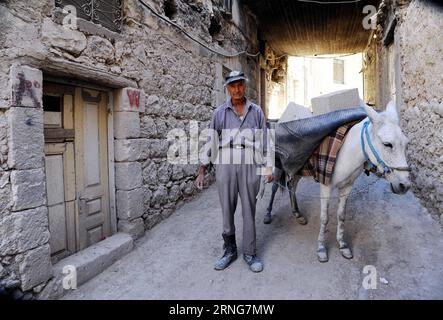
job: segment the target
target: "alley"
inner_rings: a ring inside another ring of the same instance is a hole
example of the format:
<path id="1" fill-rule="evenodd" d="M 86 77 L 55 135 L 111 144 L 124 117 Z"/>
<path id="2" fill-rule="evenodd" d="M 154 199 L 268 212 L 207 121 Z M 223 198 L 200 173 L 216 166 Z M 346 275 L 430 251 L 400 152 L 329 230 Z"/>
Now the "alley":
<path id="1" fill-rule="evenodd" d="M 63 299 L 414 299 L 443 299 L 443 253 L 440 249 L 443 244 L 443 235 L 440 225 L 428 215 L 410 191 L 401 197 L 390 192 L 388 183 L 373 176 L 369 177 L 361 175 L 356 183 L 348 203 L 346 233 L 354 252 L 354 259 L 346 260 L 340 256 L 335 240 L 336 216 L 336 201 L 332 204 L 327 236 L 329 246 L 330 260 L 324 264 L 318 263 L 315 251 L 319 222 L 319 186 L 311 180 L 302 180 L 297 189 L 300 209 L 308 218 L 308 226 L 298 225 L 290 212 L 288 193 L 277 192 L 274 208 L 274 221 L 269 225 L 263 225 L 262 219 L 270 194 L 270 186 L 258 204 L 257 222 L 258 248 L 266 266 L 262 273 L 252 274 L 241 257 L 223 272 L 213 271 L 213 264 L 221 254 L 221 214 L 215 184 L 174 212 L 172 217 L 162 222 L 136 242 L 134 250 L 102 273 L 76 290 L 66 295 Z M 367 265 L 376 266 L 378 282 L 377 289 L 367 290 L 362 287 L 363 269 Z M 239 207 L 236 213 L 237 236 L 241 246 L 241 212 Z"/>

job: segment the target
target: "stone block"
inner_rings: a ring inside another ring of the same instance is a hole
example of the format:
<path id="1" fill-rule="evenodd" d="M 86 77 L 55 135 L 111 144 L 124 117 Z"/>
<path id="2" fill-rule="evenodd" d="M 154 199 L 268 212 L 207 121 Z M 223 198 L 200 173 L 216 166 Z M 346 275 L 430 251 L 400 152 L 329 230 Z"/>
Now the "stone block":
<path id="1" fill-rule="evenodd" d="M 6 268 L 5 270 L 1 264 L 0 265 L 0 279 L 2 279 L 8 274 L 6 270 Z"/>
<path id="2" fill-rule="evenodd" d="M 144 206 L 145 208 L 149 208 L 150 207 L 150 203 L 152 196 L 152 192 L 147 185 L 143 187 L 144 191 L 144 198 L 143 203 L 144 201 Z"/>
<path id="3" fill-rule="evenodd" d="M 360 107 L 360 100 L 357 88 L 342 90 L 322 95 L 311 99 L 311 103 L 314 115 L 318 115 L 342 109 L 356 107 Z"/>
<path id="4" fill-rule="evenodd" d="M 19 264 L 19 271 L 21 279 L 21 290 L 25 291 L 29 290 L 38 285 L 48 280 L 52 277 L 53 273 L 52 266 L 50 259 L 50 248 L 48 244 L 47 245 L 41 246 L 35 249 L 29 251 L 24 254 L 24 258 Z"/>
<path id="5" fill-rule="evenodd" d="M 118 190 L 131 190 L 142 186 L 142 167 L 140 163 L 136 162 L 122 162 L 120 163 L 115 163 L 115 185 Z"/>
<path id="6" fill-rule="evenodd" d="M 147 139 L 116 139 L 114 142 L 114 146 L 115 162 L 125 162 L 132 161 L 143 160 L 147 159 L 147 153 L 146 151 L 148 143 Z"/>
<path id="7" fill-rule="evenodd" d="M 145 226 L 146 230 L 150 230 L 151 229 L 156 225 L 162 221 L 162 217 L 161 212 L 157 212 L 147 216 L 145 220 Z"/>
<path id="8" fill-rule="evenodd" d="M 145 138 L 154 138 L 158 137 L 158 132 L 156 126 L 157 119 L 154 118 L 154 117 L 146 116 L 141 119 L 141 136 Z"/>
<path id="9" fill-rule="evenodd" d="M 14 169 L 29 169 L 44 168 L 44 144 L 43 121 L 43 109 L 37 109 L 12 107 L 8 111 L 8 137 L 9 135 L 8 146 L 9 150 L 8 157 L 8 167 Z"/>
<path id="10" fill-rule="evenodd" d="M 131 237 L 124 233 L 117 233 L 91 246 L 60 261 L 53 267 L 54 276 L 38 296 L 39 299 L 57 299 L 61 297 L 71 289 L 63 289 L 63 280 L 66 275 L 62 271 L 68 267 L 72 268 L 76 271 L 77 281 L 77 288 L 86 282 L 99 274 L 109 267 L 114 263 L 132 250 L 133 246 L 133 241 Z"/>
<path id="11" fill-rule="evenodd" d="M 158 165 L 152 161 L 150 161 L 143 170 L 142 174 L 143 178 L 143 183 L 145 184 L 154 185 L 158 184 L 158 174 L 157 176 L 158 169 Z"/>
<path id="12" fill-rule="evenodd" d="M 114 137 L 118 139 L 136 138 L 140 138 L 140 120 L 139 113 L 133 112 L 123 111 L 125 112 L 114 112 Z"/>
<path id="13" fill-rule="evenodd" d="M 167 203 L 168 201 L 168 191 L 166 187 L 162 185 L 161 184 L 155 192 L 154 192 L 151 200 L 151 204 L 155 206 L 155 207 L 159 207 Z"/>
<path id="14" fill-rule="evenodd" d="M 12 206 L 11 194 L 10 175 L 10 171 L 1 171 L 0 169 L 0 219 L 5 215 L 9 214 L 9 212 Z"/>
<path id="15" fill-rule="evenodd" d="M 142 218 L 139 218 L 131 221 L 123 220 L 119 220 L 118 225 L 118 231 L 121 232 L 129 234 L 134 240 L 139 238 L 143 236 L 145 231 L 144 223 Z"/>
<path id="16" fill-rule="evenodd" d="M 175 202 L 182 197 L 182 192 L 179 185 L 174 185 L 170 188 L 169 193 L 169 199 L 171 202 Z"/>
<path id="17" fill-rule="evenodd" d="M 116 199 L 117 215 L 119 219 L 132 220 L 140 217 L 143 215 L 144 205 L 144 192 L 143 188 L 138 188 L 129 191 L 123 190 L 118 190 L 116 193 Z"/>
<path id="18" fill-rule="evenodd" d="M 45 244 L 49 241 L 50 237 L 48 222 L 48 217 L 47 208 L 42 206 L 38 208 L 12 213 L 3 218 L 0 224 L 0 256 L 22 253 L 29 250 Z"/>
<path id="19" fill-rule="evenodd" d="M 156 158 L 163 158 L 167 157 L 169 148 L 170 147 L 169 142 L 168 140 L 164 139 L 149 139 L 147 143 L 149 147 L 145 150 L 149 157 Z"/>
<path id="20" fill-rule="evenodd" d="M 11 181 L 12 200 L 13 204 L 12 211 L 18 211 L 33 208 L 46 204 L 45 174 L 43 168 L 39 169 L 23 170 L 13 170 L 10 177 Z"/>
<path id="21" fill-rule="evenodd" d="M 11 94 L 10 105 L 13 106 L 21 107 L 42 108 L 43 86 L 43 80 L 42 71 L 26 66 L 12 65 L 10 69 L 10 86 Z"/>
<path id="22" fill-rule="evenodd" d="M 71 29 L 55 23 L 49 18 L 45 18 L 43 21 L 42 32 L 42 42 L 47 45 L 61 49 L 74 54 L 79 54 L 86 48 L 87 44 L 87 40 L 86 36 L 82 33 L 76 30 Z"/>
<path id="23" fill-rule="evenodd" d="M 105 63 L 112 64 L 114 57 L 114 48 L 111 42 L 104 38 L 97 36 L 90 36 L 87 40 L 87 48 L 83 51 L 83 55 L 87 56 L 92 58 L 100 63 Z"/>
<path id="24" fill-rule="evenodd" d="M 115 91 L 114 100 L 114 111 L 119 112 L 125 111 L 132 112 L 138 112 L 145 113 L 145 108 L 146 100 L 144 91 L 139 89 L 132 88 L 126 87 L 128 88 L 123 88 Z"/>

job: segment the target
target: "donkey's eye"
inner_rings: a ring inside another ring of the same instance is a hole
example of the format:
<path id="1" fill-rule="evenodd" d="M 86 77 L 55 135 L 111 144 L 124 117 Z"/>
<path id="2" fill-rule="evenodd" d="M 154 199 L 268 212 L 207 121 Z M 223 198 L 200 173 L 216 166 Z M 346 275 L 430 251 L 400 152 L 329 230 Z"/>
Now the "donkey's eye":
<path id="1" fill-rule="evenodd" d="M 385 146 L 392 149 L 393 147 L 394 146 L 390 143 L 383 143 L 384 145 Z"/>

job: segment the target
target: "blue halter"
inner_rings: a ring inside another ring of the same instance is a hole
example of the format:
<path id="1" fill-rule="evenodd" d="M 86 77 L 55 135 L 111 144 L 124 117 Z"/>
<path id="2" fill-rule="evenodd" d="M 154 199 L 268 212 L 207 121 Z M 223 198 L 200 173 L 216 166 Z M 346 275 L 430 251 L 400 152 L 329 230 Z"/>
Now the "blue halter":
<path id="1" fill-rule="evenodd" d="M 361 131 L 361 145 L 364 156 L 370 170 L 374 168 L 377 169 L 379 164 L 380 165 L 382 166 L 385 174 L 388 173 L 392 172 L 392 169 L 382 160 L 374 146 L 369 135 L 368 128 L 370 124 L 369 120 L 364 123 L 364 124 Z M 371 150 L 377 161 L 377 165 L 372 162 L 366 152 L 365 147 L 364 136 L 366 136 L 366 139 L 369 146 Z"/>

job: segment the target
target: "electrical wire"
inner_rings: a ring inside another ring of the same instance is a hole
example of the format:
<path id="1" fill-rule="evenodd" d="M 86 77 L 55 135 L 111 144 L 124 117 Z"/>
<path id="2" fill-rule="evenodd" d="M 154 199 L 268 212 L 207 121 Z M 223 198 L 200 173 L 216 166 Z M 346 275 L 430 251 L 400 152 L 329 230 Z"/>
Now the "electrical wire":
<path id="1" fill-rule="evenodd" d="M 314 59 L 329 59 L 340 58 L 354 55 L 359 53 L 349 53 L 347 54 L 338 55 L 330 56 L 306 56 L 294 55 L 284 54 L 275 58 L 270 58 L 266 60 L 278 60 L 286 56 L 294 57 L 298 57 Z"/>
<path id="2" fill-rule="evenodd" d="M 325 1 L 307 0 L 297 0 L 295 1 L 308 3 L 323 4 L 344 4 L 357 3 L 361 1 L 362 0 L 356 0 L 338 1 Z"/>
<path id="3" fill-rule="evenodd" d="M 177 29 L 190 39 L 195 42 L 202 46 L 211 52 L 227 58 L 233 58 L 245 54 L 251 57 L 256 57 L 260 55 L 260 52 L 255 53 L 251 53 L 246 50 L 230 54 L 223 53 L 212 48 L 190 34 L 183 28 L 160 14 L 156 12 L 156 10 L 142 0 L 138 0 L 141 4 L 152 12 L 155 16 L 176 28 Z M 277 57 L 266 59 L 273 61 L 278 60 L 286 56 L 303 57 L 309 58 L 324 59 L 339 58 L 349 56 L 357 53 L 351 53 L 343 55 L 330 57 L 304 56 L 284 54 Z M 325 2 L 313 0 L 295 0 L 301 2 L 313 3 L 330 4 L 335 4 L 354 3 L 362 1 L 360 0 L 354 0 L 334 2 Z M 132 18 L 131 20 L 135 22 Z"/>
<path id="4" fill-rule="evenodd" d="M 324 59 L 329 59 L 340 58 L 350 56 L 357 54 L 358 53 L 348 53 L 350 54 L 346 54 L 331 56 L 304 56 L 307 58 Z"/>
<path id="5" fill-rule="evenodd" d="M 176 28 L 186 36 L 193 41 L 197 43 L 205 48 L 211 52 L 227 58 L 231 58 L 239 56 L 243 54 L 245 54 L 251 57 L 255 57 L 261 54 L 259 53 L 261 52 L 254 53 L 250 53 L 246 50 L 245 50 L 231 54 L 229 54 L 223 53 L 212 48 L 207 45 L 200 40 L 196 38 L 190 34 L 184 29 L 180 26 L 156 12 L 153 8 L 142 0 L 138 1 L 145 7 L 151 11 L 155 16 L 173 26 Z"/>

